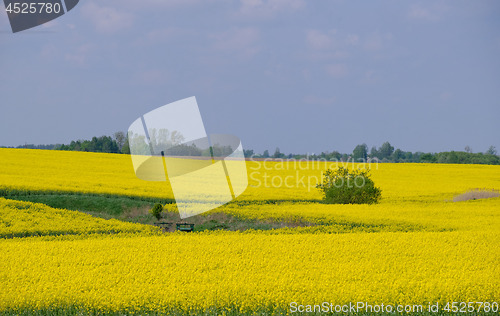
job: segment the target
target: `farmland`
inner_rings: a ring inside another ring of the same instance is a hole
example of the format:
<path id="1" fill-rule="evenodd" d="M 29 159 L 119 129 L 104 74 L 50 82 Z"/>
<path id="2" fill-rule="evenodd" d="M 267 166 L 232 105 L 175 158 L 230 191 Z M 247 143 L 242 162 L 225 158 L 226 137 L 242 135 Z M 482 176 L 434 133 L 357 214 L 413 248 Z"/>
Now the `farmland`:
<path id="1" fill-rule="evenodd" d="M 129 156 L 125 155 L 29 150 L 0 149 L 0 268 L 0 314 L 40 312 L 141 314 L 148 313 L 282 313 L 288 311 L 291 303 L 308 304 L 360 302 L 427 306 L 431 302 L 500 302 L 500 198 L 452 202 L 453 197 L 476 188 L 500 190 L 500 166 L 427 164 L 380 164 L 371 166 L 372 179 L 382 190 L 382 201 L 375 205 L 330 205 L 321 203 L 321 194 L 315 187 L 325 169 L 336 165 L 330 162 L 248 161 L 249 188 L 234 201 L 195 218 L 231 219 L 246 229 L 232 229 L 229 221 L 223 230 L 205 229 L 192 233 L 164 233 L 149 224 L 154 221 L 146 210 L 155 202 L 167 203 L 167 213 L 174 217 L 176 209 L 168 182 L 145 182 L 135 177 Z"/>

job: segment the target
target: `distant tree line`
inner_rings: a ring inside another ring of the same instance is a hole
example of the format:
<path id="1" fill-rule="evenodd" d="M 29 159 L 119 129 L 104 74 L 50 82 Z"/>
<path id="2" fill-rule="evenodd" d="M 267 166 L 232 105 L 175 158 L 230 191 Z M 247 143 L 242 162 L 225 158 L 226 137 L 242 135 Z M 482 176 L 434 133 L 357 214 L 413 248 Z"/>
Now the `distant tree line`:
<path id="1" fill-rule="evenodd" d="M 28 144 L 24 144 L 26 145 L 21 145 L 14 148 L 19 148 L 34 149 L 53 150 L 62 145 L 60 144 L 44 144 L 40 145 Z"/>
<path id="2" fill-rule="evenodd" d="M 0 148 L 18 148 L 52 150 L 77 151 L 112 153 L 119 153 L 130 154 L 127 138 L 124 132 L 116 132 L 113 137 L 109 136 L 94 137 L 90 140 L 81 140 L 73 141 L 69 144 L 56 144 L 38 145 L 30 144 L 20 145 L 16 147 L 0 146 Z"/>
<path id="3" fill-rule="evenodd" d="M 90 140 L 81 140 L 73 141 L 67 145 L 50 145 L 51 148 L 42 148 L 45 149 L 49 149 L 71 151 L 99 152 L 106 153 L 115 153 L 130 154 L 130 147 L 128 135 L 122 132 L 116 132 L 113 137 L 109 136 L 94 137 Z M 201 148 L 197 147 L 193 144 L 189 145 L 183 144 L 177 144 L 174 141 L 166 152 L 167 155 L 176 156 L 206 156 L 208 157 L 212 155 L 218 157 L 230 155 L 234 150 L 229 146 L 223 146 L 215 144 L 209 148 Z M 149 146 L 143 141 L 146 148 L 144 153 L 146 154 L 150 152 Z M 154 146 L 159 146 L 162 144 L 156 142 Z M 137 141 L 137 139 L 132 138 L 132 142 Z"/>
<path id="4" fill-rule="evenodd" d="M 404 151 L 400 149 L 395 149 L 389 142 L 385 142 L 378 148 L 374 146 L 369 150 L 367 144 L 361 144 L 356 146 L 351 153 L 341 153 L 337 151 L 328 151 L 317 154 L 295 154 L 291 153 L 287 154 L 281 152 L 277 147 L 272 155 L 267 149 L 261 154 L 255 153 L 253 149 L 244 150 L 244 154 L 246 158 L 301 159 L 352 162 L 377 161 L 382 162 L 405 163 L 439 163 L 462 164 L 479 164 L 500 165 L 500 159 L 494 146 L 490 146 L 488 150 L 484 153 L 473 153 L 470 147 L 466 146 L 464 151 L 456 151 L 433 153 L 416 152 Z M 29 144 L 18 146 L 16 148 L 44 149 L 55 150 L 78 151 L 112 153 L 130 154 L 128 135 L 123 132 L 116 132 L 113 137 L 109 136 L 94 137 L 90 140 L 81 140 L 73 141 L 67 145 L 62 144 L 38 145 Z M 210 149 L 214 156 L 226 156 L 232 153 L 233 149 L 227 146 L 221 146 L 215 145 L 208 149 L 202 149 L 192 145 L 181 144 L 172 148 L 169 153 L 171 155 L 182 156 L 210 156 Z"/>
<path id="5" fill-rule="evenodd" d="M 81 140 L 73 141 L 68 145 L 61 145 L 54 150 L 75 151 L 93 152 L 114 153 L 122 153 L 116 140 L 109 136 L 102 136 L 100 137 L 94 137 L 90 140 Z"/>
<path id="6" fill-rule="evenodd" d="M 481 164 L 500 165 L 500 158 L 497 154 L 496 148 L 492 146 L 484 153 L 473 153 L 469 146 L 466 146 L 465 151 L 455 151 L 435 153 L 413 152 L 396 149 L 387 141 L 378 148 L 374 146 L 369 150 L 367 144 L 362 144 L 358 145 L 354 148 L 352 153 L 341 153 L 337 151 L 327 152 L 323 152 L 320 154 L 295 154 L 291 153 L 287 155 L 281 152 L 277 147 L 273 155 L 267 149 L 261 154 L 257 154 L 252 150 L 245 150 L 245 157 L 262 158 L 277 158 L 320 160 L 319 159 L 330 161 L 359 162 L 373 161 L 399 163 L 439 163 L 462 164 Z"/>

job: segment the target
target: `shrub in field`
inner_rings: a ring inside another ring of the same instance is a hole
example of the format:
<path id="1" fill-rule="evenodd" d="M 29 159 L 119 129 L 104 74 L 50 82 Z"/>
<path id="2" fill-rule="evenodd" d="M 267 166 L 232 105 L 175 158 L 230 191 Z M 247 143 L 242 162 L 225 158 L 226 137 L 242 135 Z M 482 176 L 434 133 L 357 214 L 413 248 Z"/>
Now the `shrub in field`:
<path id="1" fill-rule="evenodd" d="M 380 188 L 375 187 L 373 180 L 370 179 L 369 170 L 361 170 L 359 169 L 350 171 L 346 168 L 340 167 L 336 170 L 327 169 L 321 183 L 316 186 L 324 193 L 324 202 L 334 204 L 370 204 L 377 203 L 381 196 L 381 192 Z"/>
<path id="2" fill-rule="evenodd" d="M 161 212 L 162 214 L 163 209 L 163 205 L 159 203 L 156 203 L 153 207 L 149 212 L 159 221 L 162 217 Z"/>

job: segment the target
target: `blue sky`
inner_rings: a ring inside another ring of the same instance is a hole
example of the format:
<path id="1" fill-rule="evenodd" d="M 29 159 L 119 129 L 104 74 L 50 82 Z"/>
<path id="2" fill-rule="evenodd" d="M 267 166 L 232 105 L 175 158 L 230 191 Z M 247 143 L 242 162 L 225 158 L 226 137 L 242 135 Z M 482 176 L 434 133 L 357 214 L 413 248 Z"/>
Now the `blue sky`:
<path id="1" fill-rule="evenodd" d="M 139 116 L 162 105 L 195 95 L 208 133 L 229 133 L 240 137 L 245 148 L 274 151 L 277 146 L 285 153 L 316 153 L 335 150 L 350 152 L 359 143 L 380 146 L 385 140 L 403 150 L 432 152 L 463 149 L 468 144 L 474 152 L 484 152 L 491 144 L 500 149 L 500 1 L 413 1 L 245 0 L 237 1 L 217 0 L 81 0 L 79 5 L 60 18 L 36 28 L 12 35 L 5 11 L 0 12 L 0 131 L 0 145 L 63 143 L 123 131 Z"/>

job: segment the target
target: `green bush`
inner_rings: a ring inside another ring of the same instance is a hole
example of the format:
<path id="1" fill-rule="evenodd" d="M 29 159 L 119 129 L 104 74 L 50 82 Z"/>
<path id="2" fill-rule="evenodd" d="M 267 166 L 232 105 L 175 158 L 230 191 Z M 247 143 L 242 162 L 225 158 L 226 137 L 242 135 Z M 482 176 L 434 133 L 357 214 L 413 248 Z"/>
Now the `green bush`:
<path id="1" fill-rule="evenodd" d="M 336 170 L 328 169 L 325 173 L 321 184 L 315 186 L 324 193 L 323 199 L 326 203 L 335 204 L 370 204 L 377 203 L 381 197 L 381 192 L 380 188 L 375 187 L 374 182 L 370 179 L 369 170 L 361 170 L 359 169 L 350 171 L 346 168 L 340 167 Z"/>
<path id="2" fill-rule="evenodd" d="M 163 205 L 159 203 L 156 203 L 153 207 L 153 208 L 148 211 L 159 221 L 162 217 Z"/>

